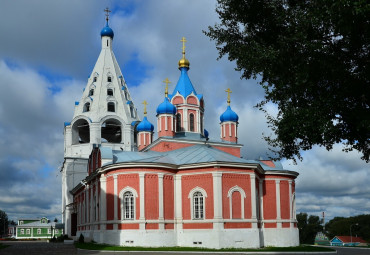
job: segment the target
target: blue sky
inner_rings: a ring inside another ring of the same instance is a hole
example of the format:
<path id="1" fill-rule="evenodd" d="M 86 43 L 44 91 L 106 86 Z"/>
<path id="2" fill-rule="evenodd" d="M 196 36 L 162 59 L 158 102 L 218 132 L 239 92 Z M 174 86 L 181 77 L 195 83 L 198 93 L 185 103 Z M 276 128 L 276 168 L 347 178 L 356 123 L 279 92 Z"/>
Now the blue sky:
<path id="1" fill-rule="evenodd" d="M 164 88 L 163 80 L 167 77 L 171 80 L 170 92 L 179 77 L 177 62 L 181 57 L 181 36 L 187 37 L 186 51 L 190 64 L 189 76 L 198 93 L 203 94 L 205 99 L 205 127 L 213 139 L 219 139 L 219 117 L 226 107 L 226 88 L 230 87 L 233 92 L 231 96 L 233 110 L 239 114 L 240 142 L 245 145 L 242 152 L 244 158 L 252 159 L 268 156 L 268 147 L 262 137 L 272 132 L 267 126 L 264 114 L 254 107 L 264 96 L 262 88 L 253 80 L 240 80 L 240 73 L 234 70 L 235 64 L 225 59 L 217 60 L 218 54 L 214 43 L 201 32 L 218 21 L 215 1 L 181 0 L 177 1 L 167 0 L 157 1 L 151 0 L 123 1 L 93 0 L 89 1 L 5 0 L 0 3 L 0 32 L 2 36 L 0 51 L 0 195 L 0 209 L 5 210 L 14 221 L 19 217 L 38 217 L 61 218 L 61 186 L 59 169 L 63 161 L 63 123 L 71 121 L 75 102 L 79 100 L 100 51 L 100 31 L 105 24 L 104 10 L 108 5 L 112 10 L 110 24 L 115 33 L 113 48 L 138 111 L 142 113 L 142 100 L 148 100 L 148 119 L 155 124 L 155 109 L 161 101 Z M 341 145 L 337 145 L 329 152 L 319 146 L 303 153 L 304 160 L 296 165 L 289 161 L 283 161 L 284 168 L 300 172 L 297 182 L 297 213 L 302 212 L 318 215 L 324 210 L 328 218 L 370 213 L 370 186 L 369 165 L 362 161 L 358 152 L 343 153 Z M 269 104 L 267 110 L 272 114 L 276 113 L 276 106 Z"/>

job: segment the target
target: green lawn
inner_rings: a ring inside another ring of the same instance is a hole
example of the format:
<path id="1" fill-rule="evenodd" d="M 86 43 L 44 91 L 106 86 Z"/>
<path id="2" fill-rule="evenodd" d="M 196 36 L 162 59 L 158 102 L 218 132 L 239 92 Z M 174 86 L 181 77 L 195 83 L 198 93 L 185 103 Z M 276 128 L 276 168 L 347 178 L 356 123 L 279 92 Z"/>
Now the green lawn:
<path id="1" fill-rule="evenodd" d="M 9 246 L 10 245 L 7 245 L 0 243 L 0 249 L 3 249 Z"/>
<path id="2" fill-rule="evenodd" d="M 230 252 L 251 251 L 255 252 L 262 251 L 282 251 L 291 252 L 302 251 L 300 252 L 307 251 L 334 251 L 333 249 L 322 247 L 307 246 L 287 247 L 270 247 L 259 249 L 238 249 L 234 248 L 226 249 L 211 249 L 205 248 L 183 247 L 132 247 L 114 246 L 101 244 L 91 243 L 75 243 L 76 247 L 81 249 L 98 250 L 123 251 L 202 251 L 223 252 L 225 251 Z"/>

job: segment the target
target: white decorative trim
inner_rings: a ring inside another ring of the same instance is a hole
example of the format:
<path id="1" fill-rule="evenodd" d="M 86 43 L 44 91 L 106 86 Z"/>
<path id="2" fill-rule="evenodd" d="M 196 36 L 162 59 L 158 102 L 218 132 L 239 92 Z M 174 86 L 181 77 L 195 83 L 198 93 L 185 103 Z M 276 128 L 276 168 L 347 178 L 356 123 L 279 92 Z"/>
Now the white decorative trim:
<path id="1" fill-rule="evenodd" d="M 232 217 L 232 196 L 233 192 L 239 192 L 241 195 L 241 216 L 243 220 L 244 218 L 244 200 L 246 197 L 246 195 L 243 189 L 237 185 L 235 185 L 235 186 L 229 189 L 227 197 L 229 198 L 229 205 L 230 215 L 230 219 L 234 219 Z"/>
<path id="2" fill-rule="evenodd" d="M 203 200 L 203 218 L 198 220 L 204 220 L 206 219 L 206 199 L 207 195 L 206 191 L 202 188 L 198 186 L 194 188 L 189 192 L 189 193 L 188 197 L 190 201 L 191 215 L 191 219 L 195 219 L 194 217 L 194 212 L 193 197 L 194 193 L 198 192 L 202 193 L 204 199 Z M 197 220 L 199 219 L 196 219 Z"/>
<path id="3" fill-rule="evenodd" d="M 124 187 L 119 193 L 119 197 L 121 202 L 120 203 L 121 221 L 125 220 L 124 219 L 124 210 L 123 205 L 124 203 L 123 194 L 128 191 L 132 193 L 133 194 L 135 199 L 134 200 L 134 221 L 136 218 L 136 210 L 137 208 L 136 203 L 136 199 L 138 196 L 138 195 L 137 191 L 133 188 L 129 186 Z"/>
<path id="4" fill-rule="evenodd" d="M 117 175 L 115 174 L 113 175 L 114 183 L 114 188 L 113 186 L 114 192 L 114 220 L 117 220 L 118 216 L 117 218 L 117 209 L 118 207 L 117 202 L 117 198 L 116 200 L 118 193 L 117 195 L 118 191 L 118 186 Z"/>
<path id="5" fill-rule="evenodd" d="M 259 202 L 260 210 L 260 220 L 263 220 L 264 218 L 264 214 L 263 205 L 264 207 L 263 200 L 263 180 L 260 179 L 259 182 L 259 192 L 260 204 Z"/>
<path id="6" fill-rule="evenodd" d="M 139 180 L 140 198 L 140 215 L 139 219 L 141 220 L 145 220 L 145 173 L 139 173 Z M 140 229 L 143 230 L 145 229 L 145 223 L 141 223 L 143 224 L 140 224 Z"/>
<path id="7" fill-rule="evenodd" d="M 176 223 L 175 227 L 177 230 L 181 230 L 182 228 L 182 185 L 181 181 L 182 176 L 180 175 L 175 175 L 174 178 L 174 188 L 175 192 L 174 197 L 175 216 L 174 218 Z"/>
<path id="8" fill-rule="evenodd" d="M 251 174 L 250 178 L 251 184 L 251 205 L 252 213 L 251 215 L 252 219 L 256 219 L 257 212 L 256 205 L 257 200 L 256 191 L 256 178 L 254 174 Z"/>
<path id="9" fill-rule="evenodd" d="M 292 211 L 292 219 L 295 220 L 296 220 L 296 210 L 295 195 L 295 191 L 292 195 L 291 209 Z"/>
<path id="10" fill-rule="evenodd" d="M 207 197 L 207 195 L 206 191 L 202 188 L 198 186 L 194 188 L 189 192 L 188 198 L 192 198 L 194 193 L 198 191 L 202 193 L 204 197 Z"/>

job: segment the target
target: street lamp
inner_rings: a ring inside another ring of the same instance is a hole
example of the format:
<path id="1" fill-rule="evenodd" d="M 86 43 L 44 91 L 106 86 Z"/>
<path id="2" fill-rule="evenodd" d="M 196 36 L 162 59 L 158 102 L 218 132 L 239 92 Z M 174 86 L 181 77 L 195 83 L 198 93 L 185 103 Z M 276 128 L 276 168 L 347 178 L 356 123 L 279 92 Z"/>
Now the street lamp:
<path id="1" fill-rule="evenodd" d="M 352 236 L 351 227 L 354 225 L 358 226 L 360 224 L 357 223 L 353 223 L 355 224 L 351 224 L 350 227 L 350 231 L 351 241 L 351 245 L 353 245 L 352 240 Z"/>

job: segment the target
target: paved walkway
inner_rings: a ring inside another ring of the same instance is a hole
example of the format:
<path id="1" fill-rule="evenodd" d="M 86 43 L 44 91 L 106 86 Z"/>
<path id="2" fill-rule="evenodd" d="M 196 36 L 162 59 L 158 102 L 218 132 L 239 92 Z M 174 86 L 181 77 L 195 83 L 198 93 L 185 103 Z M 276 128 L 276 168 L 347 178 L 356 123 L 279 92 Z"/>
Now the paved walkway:
<path id="1" fill-rule="evenodd" d="M 72 255 L 77 254 L 77 250 L 73 244 L 55 243 L 49 243 L 45 241 L 3 241 L 0 243 L 11 246 L 4 249 L 0 249 L 0 255 Z"/>
<path id="2" fill-rule="evenodd" d="M 172 255 L 177 254 L 208 255 L 213 253 L 199 253 L 195 252 L 190 253 L 178 252 L 132 252 L 134 251 L 127 252 L 116 252 L 80 250 L 76 249 L 73 244 L 55 243 L 48 243 L 45 241 L 2 241 L 0 243 L 11 246 L 4 249 L 0 249 L 0 255 L 65 255 L 86 254 L 93 255 L 91 254 L 107 255 L 111 255 L 115 254 L 124 255 L 128 254 L 139 255 Z M 338 251 L 337 255 L 370 255 L 370 249 L 351 248 L 333 247 Z M 249 255 L 274 254 L 278 254 L 282 255 L 285 253 L 248 253 Z M 287 255 L 298 254 L 311 254 L 309 253 L 292 253 L 286 253 Z M 247 253 L 240 253 L 236 252 L 232 255 L 245 254 Z M 227 254 L 225 253 L 214 253 L 215 254 Z M 313 254 L 319 254 L 317 253 L 310 253 Z"/>

